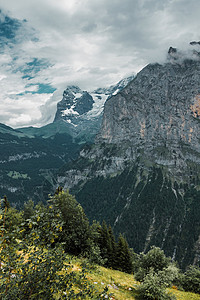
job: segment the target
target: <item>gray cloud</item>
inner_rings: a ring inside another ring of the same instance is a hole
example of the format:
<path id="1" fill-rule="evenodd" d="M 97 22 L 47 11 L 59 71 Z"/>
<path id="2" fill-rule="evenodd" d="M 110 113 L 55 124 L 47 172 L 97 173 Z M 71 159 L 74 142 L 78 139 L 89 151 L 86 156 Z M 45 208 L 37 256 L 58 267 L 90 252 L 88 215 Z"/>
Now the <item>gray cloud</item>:
<path id="1" fill-rule="evenodd" d="M 200 2 L 196 0 L 187 1 L 183 0 L 111 0 L 58 0 L 17 0 L 1 0 L 1 7 L 5 15 L 18 19 L 21 25 L 16 32 L 14 47 L 5 44 L 4 52 L 1 53 L 0 62 L 1 69 L 0 80 L 2 95 L 0 109 L 0 121 L 12 126 L 41 125 L 53 119 L 57 103 L 61 98 L 63 90 L 69 84 L 76 84 L 85 89 L 92 89 L 113 84 L 122 78 L 138 71 L 148 63 L 157 61 L 164 62 L 169 45 L 187 50 L 189 42 L 193 40 L 200 40 L 199 28 L 200 24 L 198 13 L 200 9 Z M 58 90 L 53 94 L 31 94 L 30 85 L 37 90 L 37 83 L 49 84 Z M 36 71 L 35 67 L 29 73 L 29 78 L 24 76 L 27 65 L 35 59 L 42 62 L 47 61 Z M 0 18 L 3 22 L 3 14 Z"/>

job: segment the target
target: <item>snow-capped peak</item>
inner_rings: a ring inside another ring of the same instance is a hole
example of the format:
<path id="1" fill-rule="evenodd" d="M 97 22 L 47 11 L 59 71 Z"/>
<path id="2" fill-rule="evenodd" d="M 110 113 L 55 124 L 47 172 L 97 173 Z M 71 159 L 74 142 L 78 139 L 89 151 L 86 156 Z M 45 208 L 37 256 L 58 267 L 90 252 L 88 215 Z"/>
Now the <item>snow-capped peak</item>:
<path id="1" fill-rule="evenodd" d="M 115 95 L 123 89 L 133 78 L 133 76 L 124 79 L 119 82 L 115 85 L 111 86 L 107 88 L 100 88 L 95 90 L 91 92 L 83 91 L 77 86 L 68 86 L 63 94 L 63 99 L 58 103 L 57 108 L 56 116 L 54 121 L 61 120 L 67 121 L 67 123 L 74 125 L 80 121 L 93 119 L 98 117 L 102 114 L 104 106 L 105 101 L 112 96 Z"/>

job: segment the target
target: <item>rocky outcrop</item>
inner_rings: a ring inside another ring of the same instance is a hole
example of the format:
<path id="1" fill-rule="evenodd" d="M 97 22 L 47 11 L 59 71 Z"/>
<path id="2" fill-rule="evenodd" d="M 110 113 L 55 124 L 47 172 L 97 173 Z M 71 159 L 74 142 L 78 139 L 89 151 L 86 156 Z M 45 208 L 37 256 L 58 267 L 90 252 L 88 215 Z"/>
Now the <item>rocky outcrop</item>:
<path id="1" fill-rule="evenodd" d="M 194 46 L 195 45 L 200 45 L 200 40 L 199 42 L 193 41 L 189 43 L 191 44 L 190 45 Z"/>

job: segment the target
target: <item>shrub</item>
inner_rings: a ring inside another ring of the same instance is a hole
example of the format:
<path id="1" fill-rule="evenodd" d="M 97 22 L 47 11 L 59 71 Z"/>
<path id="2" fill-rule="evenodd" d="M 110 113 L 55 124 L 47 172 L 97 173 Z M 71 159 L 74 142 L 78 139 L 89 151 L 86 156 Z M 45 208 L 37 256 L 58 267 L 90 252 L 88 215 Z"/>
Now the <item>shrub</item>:
<path id="1" fill-rule="evenodd" d="M 166 287 L 168 287 L 171 282 L 168 277 L 167 270 L 156 273 L 152 270 L 144 277 L 144 279 L 138 290 L 139 294 L 138 299 L 145 300 L 165 300 L 176 299 L 176 297 L 170 294 L 166 294 Z"/>
<path id="2" fill-rule="evenodd" d="M 163 269 L 168 267 L 170 263 L 170 259 L 166 257 L 163 250 L 162 250 L 158 247 L 153 246 L 150 251 L 146 254 L 142 253 L 139 258 L 138 265 L 138 269 L 136 273 L 135 274 L 135 279 L 139 281 L 143 281 L 144 277 L 148 274 L 150 270 L 153 270 L 156 274 L 158 271 L 162 271 Z"/>
<path id="3" fill-rule="evenodd" d="M 90 283 L 86 277 L 86 270 L 84 269 L 79 272 L 74 272 L 63 250 L 58 248 L 56 249 L 36 249 L 27 253 L 26 260 L 19 256 L 14 259 L 12 255 L 12 263 L 13 267 L 12 274 L 9 265 L 4 265 L 4 269 L 1 272 L 4 278 L 1 282 L 0 289 L 0 298 L 6 300 L 13 300 L 17 299 L 22 300 L 30 299 L 34 300 L 43 299 L 84 299 L 89 297 L 89 299 L 99 299 L 99 292 L 95 290 L 94 286 Z"/>
<path id="4" fill-rule="evenodd" d="M 184 275 L 182 279 L 182 283 L 184 290 L 200 294 L 200 268 L 196 266 L 189 266 Z"/>

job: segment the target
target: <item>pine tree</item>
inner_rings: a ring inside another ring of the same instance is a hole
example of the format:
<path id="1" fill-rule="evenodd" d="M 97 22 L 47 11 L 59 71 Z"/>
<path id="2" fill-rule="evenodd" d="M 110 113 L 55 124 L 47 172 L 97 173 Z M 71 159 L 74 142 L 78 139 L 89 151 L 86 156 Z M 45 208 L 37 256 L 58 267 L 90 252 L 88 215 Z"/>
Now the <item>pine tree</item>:
<path id="1" fill-rule="evenodd" d="M 117 249 L 117 245 L 115 239 L 113 231 L 111 226 L 109 225 L 108 229 L 109 241 L 108 253 L 109 261 L 109 267 L 111 267 L 115 269 L 116 267 L 116 260 L 117 252 L 116 254 Z"/>
<path id="2" fill-rule="evenodd" d="M 65 251 L 75 255 L 82 254 L 85 252 L 88 252 L 91 244 L 91 232 L 88 220 L 81 205 L 76 201 L 75 197 L 70 194 L 69 195 L 69 191 L 64 192 L 62 189 L 58 189 L 55 194 L 49 201 L 50 206 L 49 207 L 53 213 L 55 217 L 62 221 L 62 231 L 59 235 L 59 241 L 65 243 Z"/>
<path id="3" fill-rule="evenodd" d="M 99 227 L 99 236 L 98 243 L 101 251 L 101 255 L 102 257 L 105 261 L 105 265 L 108 266 L 109 264 L 109 257 L 108 250 L 111 246 L 108 230 L 107 225 L 105 221 L 103 221 L 102 224 L 103 225 Z"/>
<path id="4" fill-rule="evenodd" d="M 28 200 L 30 201 L 24 203 L 24 205 L 23 216 L 25 220 L 29 219 L 32 215 L 33 217 L 34 211 L 34 202 L 32 200 Z"/>
<path id="5" fill-rule="evenodd" d="M 132 256 L 130 249 L 126 240 L 122 235 L 123 234 L 120 234 L 118 239 L 117 250 L 116 255 L 117 253 L 116 263 L 116 267 L 117 269 L 127 273 L 131 273 L 133 271 L 133 267 Z"/>

